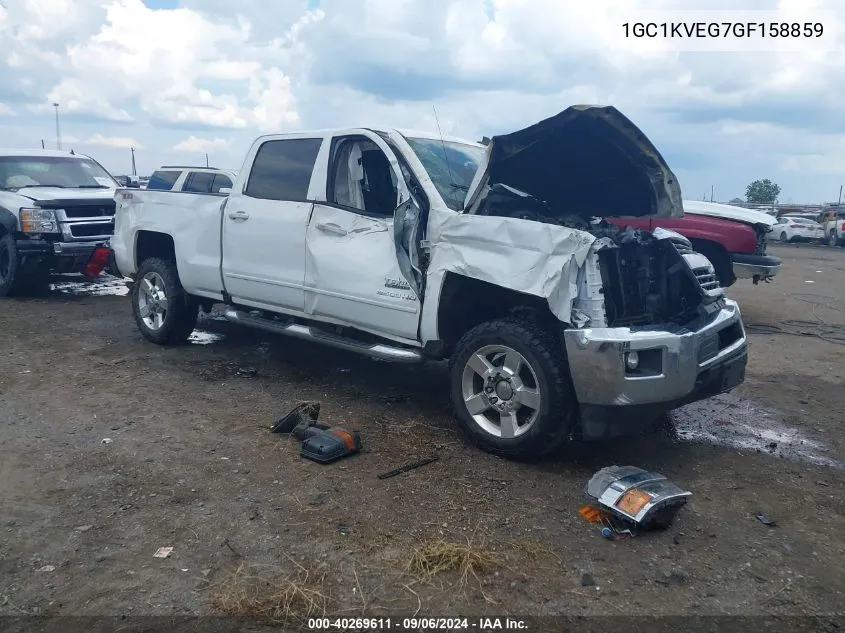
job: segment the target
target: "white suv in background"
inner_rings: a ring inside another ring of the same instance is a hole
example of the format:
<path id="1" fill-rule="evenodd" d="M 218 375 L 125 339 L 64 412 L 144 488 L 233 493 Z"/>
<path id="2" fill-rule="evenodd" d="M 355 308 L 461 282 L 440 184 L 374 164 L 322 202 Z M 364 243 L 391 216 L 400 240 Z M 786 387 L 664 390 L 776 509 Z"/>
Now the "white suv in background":
<path id="1" fill-rule="evenodd" d="M 197 193 L 219 193 L 221 189 L 231 189 L 237 176 L 235 171 L 206 167 L 176 166 L 162 166 L 152 174 L 146 188 L 152 190 L 160 190 L 179 191 Z"/>

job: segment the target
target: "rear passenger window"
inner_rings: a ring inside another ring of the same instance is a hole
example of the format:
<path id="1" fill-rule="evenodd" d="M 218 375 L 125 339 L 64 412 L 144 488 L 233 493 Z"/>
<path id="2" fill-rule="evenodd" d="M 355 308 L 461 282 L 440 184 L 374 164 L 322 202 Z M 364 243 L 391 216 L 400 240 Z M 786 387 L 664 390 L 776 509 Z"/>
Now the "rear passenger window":
<path id="1" fill-rule="evenodd" d="M 155 171 L 152 175 L 146 189 L 165 190 L 171 190 L 181 172 L 177 171 Z"/>
<path id="2" fill-rule="evenodd" d="M 211 190 L 211 193 L 219 193 L 221 188 L 232 188 L 233 184 L 230 178 L 226 176 L 221 174 L 216 174 L 214 178 Z"/>
<path id="3" fill-rule="evenodd" d="M 182 190 L 186 192 L 205 193 L 210 193 L 214 174 L 202 172 L 190 172 L 186 180 Z"/>
<path id="4" fill-rule="evenodd" d="M 244 194 L 252 197 L 271 200 L 300 201 L 306 200 L 312 172 L 318 152 L 322 143 L 322 139 L 290 139 L 284 140 L 266 141 L 257 153 Z"/>

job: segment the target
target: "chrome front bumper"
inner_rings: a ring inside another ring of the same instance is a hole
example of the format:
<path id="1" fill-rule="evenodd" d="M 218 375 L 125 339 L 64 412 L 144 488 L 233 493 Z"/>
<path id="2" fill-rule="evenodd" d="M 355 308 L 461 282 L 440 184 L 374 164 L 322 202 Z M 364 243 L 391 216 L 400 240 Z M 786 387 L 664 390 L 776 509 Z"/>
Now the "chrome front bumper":
<path id="1" fill-rule="evenodd" d="M 571 329 L 563 332 L 573 382 L 581 410 L 584 436 L 602 436 L 627 435 L 645 423 L 676 407 L 729 390 L 742 382 L 747 358 L 747 341 L 739 307 L 733 300 L 724 299 L 724 306 L 692 330 L 673 325 L 660 328 L 623 328 Z M 639 364 L 633 371 L 626 366 L 627 353 L 638 352 Z"/>
<path id="2" fill-rule="evenodd" d="M 736 254 L 732 256 L 732 264 L 734 275 L 737 279 L 754 279 L 755 277 L 765 279 L 774 277 L 779 272 L 782 262 L 780 258 L 768 256 L 748 255 Z"/>

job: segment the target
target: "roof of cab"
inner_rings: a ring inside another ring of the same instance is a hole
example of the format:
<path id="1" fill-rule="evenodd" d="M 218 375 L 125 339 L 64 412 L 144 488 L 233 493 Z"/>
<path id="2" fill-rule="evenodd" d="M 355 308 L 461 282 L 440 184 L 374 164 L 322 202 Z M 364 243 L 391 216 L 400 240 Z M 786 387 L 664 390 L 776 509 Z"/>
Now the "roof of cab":
<path id="1" fill-rule="evenodd" d="M 441 135 L 437 132 L 402 129 L 394 129 L 379 127 L 354 127 L 352 128 L 318 129 L 314 130 L 304 130 L 292 132 L 285 132 L 271 133 L 260 136 L 256 141 L 262 141 L 273 138 L 285 137 L 294 138 L 323 137 L 353 134 L 362 130 L 368 130 L 382 135 L 394 130 L 406 138 L 417 138 L 465 144 L 484 148 L 485 146 L 480 143 L 453 136 Z"/>

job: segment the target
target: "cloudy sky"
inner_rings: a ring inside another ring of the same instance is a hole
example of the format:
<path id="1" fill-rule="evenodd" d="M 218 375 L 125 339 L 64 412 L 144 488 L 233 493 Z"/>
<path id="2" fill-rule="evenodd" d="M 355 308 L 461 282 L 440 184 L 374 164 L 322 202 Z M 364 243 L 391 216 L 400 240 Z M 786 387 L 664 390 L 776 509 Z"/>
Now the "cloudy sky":
<path id="1" fill-rule="evenodd" d="M 130 146 L 136 147 L 139 173 L 147 174 L 160 163 L 204 163 L 206 151 L 215 166 L 237 169 L 252 139 L 262 132 L 364 125 L 435 129 L 434 104 L 443 133 L 474 139 L 523 127 L 575 103 L 613 104 L 625 113 L 654 141 L 680 179 L 686 197 L 701 199 L 714 186 L 719 201 L 741 196 L 750 180 L 769 177 L 782 185 L 781 201 L 814 202 L 835 200 L 845 179 L 845 102 L 841 85 L 845 71 L 845 2 L 835 0 L 428 0 L 0 0 L 0 145 L 12 147 L 56 147 L 53 101 L 59 102 L 63 146 L 93 155 L 116 175 L 130 172 Z M 801 5 L 802 16 L 824 23 L 824 47 L 804 43 L 793 50 L 743 51 L 687 51 L 674 44 L 644 47 L 623 36 L 622 21 L 673 8 L 728 9 L 735 4 L 747 9 L 784 9 Z"/>

